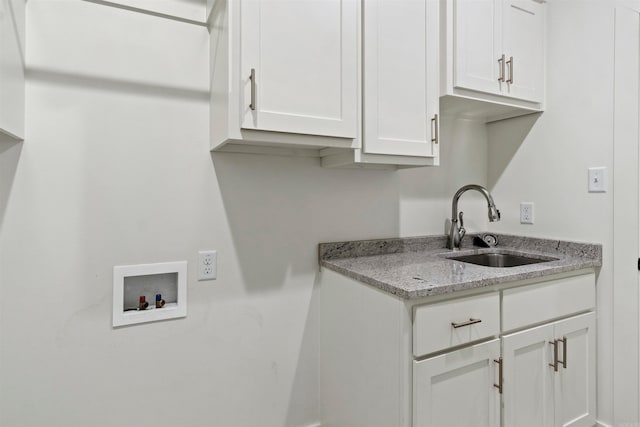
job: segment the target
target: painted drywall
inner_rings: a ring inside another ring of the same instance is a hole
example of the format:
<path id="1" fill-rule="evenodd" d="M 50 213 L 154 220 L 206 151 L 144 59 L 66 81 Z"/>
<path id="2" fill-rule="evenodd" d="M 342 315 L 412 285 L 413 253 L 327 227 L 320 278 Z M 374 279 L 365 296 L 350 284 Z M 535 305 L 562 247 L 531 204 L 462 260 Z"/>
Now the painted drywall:
<path id="1" fill-rule="evenodd" d="M 469 182 L 489 184 L 504 220 L 490 226 L 497 231 L 604 243 L 605 264 L 598 279 L 598 408 L 600 420 L 612 424 L 612 350 L 611 194 L 586 193 L 586 168 L 592 166 L 612 166 L 612 2 L 566 0 L 549 2 L 549 75 L 572 78 L 549 78 L 546 113 L 489 125 L 489 150 L 484 128 L 475 122 L 443 120 L 442 167 L 398 171 L 322 170 L 317 160 L 208 153 L 207 34 L 203 28 L 88 3 L 31 0 L 28 5 L 27 141 L 0 145 L 0 422 L 4 426 L 100 426 L 125 425 L 304 426 L 317 420 L 317 314 L 314 306 L 315 246 L 320 241 L 441 233 L 454 190 Z M 186 319 L 119 329 L 110 328 L 111 268 L 117 264 L 189 260 L 189 313 Z M 196 251 L 210 248 L 219 250 L 220 274 L 216 282 L 195 282 Z M 470 194 L 461 201 L 470 230 L 487 227 L 482 201 Z M 536 225 L 526 226 L 517 223 L 519 201 L 536 203 Z"/>
<path id="2" fill-rule="evenodd" d="M 0 425 L 8 427 L 164 426 L 265 427 L 303 427 L 318 421 L 318 326 L 314 287 L 317 273 L 316 244 L 325 241 L 442 233 L 454 190 L 465 183 L 486 181 L 486 133 L 482 124 L 445 119 L 443 136 L 442 167 L 401 171 L 331 170 L 320 168 L 318 159 L 210 153 L 208 147 L 208 35 L 205 28 L 87 2 L 29 0 L 27 10 L 27 123 L 25 143 L 0 146 Z M 188 316 L 183 319 L 113 329 L 111 325 L 112 268 L 116 265 L 175 261 L 188 260 Z M 196 282 L 197 250 L 218 249 L 218 280 Z M 484 202 L 469 194 L 462 202 L 470 230 L 485 228 Z"/>
<path id="3" fill-rule="evenodd" d="M 441 120 L 441 129 L 442 141 L 440 150 L 442 165 L 436 168 L 423 168 L 400 170 L 398 174 L 400 195 L 399 200 L 399 213 L 400 225 L 399 232 L 401 236 L 414 236 L 428 234 L 444 234 L 448 228 L 448 221 L 452 216 L 452 198 L 457 189 L 467 184 L 487 185 L 488 168 L 487 129 L 485 123 L 461 118 L 455 119 L 445 113 Z M 464 212 L 464 226 L 469 231 L 486 231 L 488 226 L 487 202 L 481 194 L 475 191 L 468 191 L 459 198 L 458 210 Z M 495 200 L 497 207 L 503 209 L 502 200 Z"/>
<path id="4" fill-rule="evenodd" d="M 587 171 L 588 167 L 605 166 L 611 171 L 613 156 L 613 91 L 614 1 L 562 0 L 547 2 L 547 93 L 545 111 L 541 116 L 528 116 L 489 125 L 489 185 L 496 199 L 505 201 L 503 220 L 489 226 L 496 231 L 535 236 L 603 243 L 603 265 L 597 281 L 597 343 L 598 419 L 613 426 L 612 344 L 613 288 L 612 257 L 613 253 L 613 214 L 612 181 L 608 193 L 587 193 Z M 519 224 L 519 202 L 535 202 L 535 225 Z"/>
<path id="5" fill-rule="evenodd" d="M 101 4 L 121 6 L 129 9 L 133 11 L 139 10 L 148 12 L 162 16 L 166 16 L 170 18 L 192 21 L 196 23 L 205 23 L 207 10 L 206 0 L 85 0 Z"/>
<path id="6" fill-rule="evenodd" d="M 614 349 L 613 360 L 613 402 L 614 424 L 631 425 L 640 423 L 640 374 L 639 352 L 640 324 L 640 304 L 637 262 L 640 258 L 638 240 L 629 236 L 640 236 L 640 213 L 639 208 L 640 182 L 639 178 L 640 160 L 639 151 L 640 135 L 640 1 L 636 1 L 635 7 L 617 7 L 615 11 L 615 25 L 614 80 L 615 84 L 614 109 L 614 160 L 613 181 L 615 185 L 613 196 L 614 210 L 614 241 L 613 272 L 614 278 L 613 305 L 613 345 Z"/>

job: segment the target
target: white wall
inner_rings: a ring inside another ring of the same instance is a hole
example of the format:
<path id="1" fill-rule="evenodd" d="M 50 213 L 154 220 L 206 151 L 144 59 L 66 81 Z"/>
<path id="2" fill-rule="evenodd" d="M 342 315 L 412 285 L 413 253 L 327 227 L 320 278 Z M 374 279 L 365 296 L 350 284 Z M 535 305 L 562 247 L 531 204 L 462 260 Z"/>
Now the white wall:
<path id="1" fill-rule="evenodd" d="M 598 281 L 598 410 L 601 421 L 612 422 L 612 195 L 586 193 L 586 167 L 612 165 L 612 93 L 613 1 L 556 0 L 549 2 L 548 102 L 545 114 L 489 125 L 489 149 L 485 129 L 474 122 L 443 120 L 442 167 L 398 171 L 322 170 L 317 160 L 208 153 L 207 35 L 205 28 L 83 2 L 30 0 L 27 13 L 27 126 L 25 143 L 0 146 L 0 426 L 116 426 L 123 425 L 304 426 L 317 420 L 317 322 L 313 296 L 316 271 L 315 244 L 324 241 L 442 233 L 454 190 L 469 182 L 489 184 L 504 220 L 490 226 L 497 231 L 604 243 L 604 265 Z M 113 265 L 181 260 L 189 261 L 189 313 L 187 319 L 116 329 L 111 328 L 111 282 Z M 194 264 L 198 249 L 219 250 L 219 280 L 196 283 Z M 470 194 L 460 201 L 471 231 L 486 228 L 486 213 L 482 201 Z M 518 224 L 518 202 L 533 201 L 536 205 L 536 225 Z"/>
<path id="2" fill-rule="evenodd" d="M 204 24 L 207 16 L 207 3 L 214 0 L 85 0 L 101 4 L 108 4 L 134 11 L 140 11 L 161 16 L 167 16 L 175 19 Z"/>
<path id="3" fill-rule="evenodd" d="M 472 122 L 445 121 L 442 126 L 461 135 L 443 145 L 443 164 L 440 168 L 399 171 L 331 170 L 320 168 L 318 159 L 208 153 L 208 36 L 205 28 L 80 1 L 29 0 L 27 14 L 27 123 L 25 143 L 0 147 L 0 425 L 7 427 L 140 426 L 304 426 L 317 421 L 317 314 L 313 297 L 317 271 L 316 244 L 325 241 L 441 233 L 454 190 L 465 183 L 486 181 L 486 135 L 482 126 Z M 188 318 L 116 329 L 111 328 L 112 266 L 175 260 L 189 261 Z M 218 249 L 219 275 L 215 282 L 194 281 L 197 250 Z M 471 230 L 486 227 L 483 202 L 462 201 Z"/>
<path id="4" fill-rule="evenodd" d="M 640 329 L 638 275 L 636 263 L 640 256 L 638 240 L 630 237 L 640 235 L 640 218 L 639 205 L 640 185 L 639 175 L 640 109 L 640 0 L 632 7 L 617 7 L 615 13 L 615 54 L 614 139 L 614 164 L 613 179 L 616 187 L 613 195 L 614 209 L 614 250 L 613 265 L 614 283 L 613 302 L 615 309 L 613 313 L 613 344 L 614 348 L 613 369 L 614 398 L 613 403 L 614 420 L 616 425 L 632 425 L 640 422 L 640 378 L 639 347 Z"/>
<path id="5" fill-rule="evenodd" d="M 442 166 L 434 168 L 407 169 L 398 172 L 400 197 L 399 202 L 400 236 L 413 236 L 429 234 L 446 234 L 445 220 L 452 217 L 451 207 L 453 195 L 461 187 L 467 184 L 487 185 L 488 164 L 487 129 L 485 124 L 473 120 L 459 119 L 455 120 L 445 114 L 441 120 L 441 129 L 442 141 L 440 149 Z M 488 224 L 487 202 L 479 192 L 468 191 L 459 199 L 458 210 L 464 212 L 464 226 L 469 231 L 486 231 Z M 505 200 L 495 199 L 497 207 L 502 210 Z"/>
<path id="6" fill-rule="evenodd" d="M 208 36 L 205 28 L 89 3 L 30 0 L 27 15 L 27 126 L 24 144 L 0 144 L 0 426 L 116 426 L 123 425 L 304 426 L 317 420 L 317 314 L 314 306 L 315 244 L 325 241 L 442 233 L 454 190 L 467 183 L 488 184 L 504 219 L 490 227 L 496 231 L 604 243 L 604 264 L 598 280 L 598 419 L 612 424 L 612 193 L 590 194 L 585 190 L 588 166 L 612 166 L 613 92 L 612 76 L 613 1 L 556 0 L 549 3 L 548 101 L 545 114 L 490 124 L 488 150 L 486 129 L 476 122 L 443 120 L 442 167 L 398 171 L 324 170 L 315 159 L 208 153 Z M 111 328 L 111 282 L 113 265 L 181 260 L 189 261 L 189 313 L 187 319 L 116 329 Z M 219 250 L 219 279 L 213 283 L 194 281 L 196 254 L 201 249 Z M 485 203 L 471 193 L 460 200 L 470 231 L 487 228 Z M 534 201 L 537 224 L 526 226 L 518 224 L 519 201 Z"/>
<path id="7" fill-rule="evenodd" d="M 612 319 L 613 274 L 612 270 L 613 240 L 613 203 L 611 182 L 607 193 L 587 193 L 587 167 L 602 166 L 608 167 L 610 178 L 613 161 L 613 90 L 614 2 L 605 0 L 555 0 L 548 2 L 547 65 L 547 100 L 544 114 L 495 123 L 489 126 L 489 184 L 496 200 L 508 201 L 503 210 L 503 220 L 490 226 L 495 231 L 580 241 L 597 242 L 604 244 L 603 263 L 597 286 L 598 322 L 597 336 L 598 348 L 598 419 L 612 425 L 613 392 L 612 375 L 613 340 Z M 519 203 L 523 201 L 535 202 L 535 225 L 519 225 Z"/>

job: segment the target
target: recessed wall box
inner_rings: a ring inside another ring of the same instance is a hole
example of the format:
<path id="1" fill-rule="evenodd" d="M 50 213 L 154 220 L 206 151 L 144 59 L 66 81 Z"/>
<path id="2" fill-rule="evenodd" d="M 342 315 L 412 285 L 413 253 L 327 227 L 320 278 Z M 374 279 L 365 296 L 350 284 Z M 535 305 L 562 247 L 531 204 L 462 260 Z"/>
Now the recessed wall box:
<path id="1" fill-rule="evenodd" d="M 166 263 L 114 266 L 113 275 L 113 327 L 184 317 L 187 313 L 187 261 Z M 139 302 L 143 296 L 147 301 L 155 301 L 158 293 L 166 303 L 161 307 L 151 304 L 144 310 L 140 309 Z"/>

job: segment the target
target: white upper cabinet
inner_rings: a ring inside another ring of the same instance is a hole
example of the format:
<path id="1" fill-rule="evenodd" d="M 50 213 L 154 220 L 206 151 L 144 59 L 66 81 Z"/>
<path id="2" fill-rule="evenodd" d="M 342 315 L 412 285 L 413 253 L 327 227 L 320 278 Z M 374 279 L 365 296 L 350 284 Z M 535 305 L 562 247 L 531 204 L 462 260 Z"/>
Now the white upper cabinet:
<path id="1" fill-rule="evenodd" d="M 443 50 L 443 78 L 441 82 L 444 109 L 460 112 L 479 110 L 485 113 L 488 120 L 515 116 L 542 110 L 544 99 L 545 39 L 545 8 L 542 0 L 445 0 L 446 11 L 443 15 L 445 41 L 441 46 Z"/>
<path id="2" fill-rule="evenodd" d="M 439 0 L 238 0 L 213 2 L 209 22 L 211 37 L 211 150 L 299 155 L 322 157 L 322 166 L 391 168 L 435 165 L 439 164 Z"/>
<path id="3" fill-rule="evenodd" d="M 24 101 L 25 97 L 24 68 L 24 10 L 25 4 L 24 0 L 0 0 L 0 141 L 7 139 L 20 141 L 24 138 Z"/>
<path id="4" fill-rule="evenodd" d="M 316 149 L 329 147 L 352 148 L 357 147 L 359 101 L 360 97 L 359 56 L 360 3 L 356 0 L 240 0 L 236 1 L 218 1 L 213 6 L 209 25 L 211 33 L 211 122 L 212 149 L 224 149 L 226 144 L 309 148 Z"/>
<path id="5" fill-rule="evenodd" d="M 439 100 L 439 0 L 367 0 L 362 2 L 362 128 L 361 147 L 350 151 L 328 150 L 323 151 L 322 165 L 328 167 L 363 167 L 396 168 L 438 165 L 440 141 Z"/>
<path id="6" fill-rule="evenodd" d="M 363 121 L 364 127 L 363 149 L 364 153 L 410 156 L 438 157 L 438 118 L 439 104 L 438 81 L 438 2 L 431 0 L 414 0 L 408 1 L 376 0 L 364 2 L 363 13 L 364 55 L 363 59 L 364 95 Z"/>
<path id="7" fill-rule="evenodd" d="M 242 128 L 349 138 L 357 138 L 358 74 L 357 22 L 359 18 L 357 3 L 352 0 L 309 1 L 297 0 L 242 0 L 240 4 L 241 24 L 241 70 L 243 82 Z"/>
<path id="8" fill-rule="evenodd" d="M 496 58 L 501 58 L 502 48 L 500 41 L 500 25 L 496 22 L 501 14 L 501 9 L 496 6 L 496 0 L 455 0 L 454 19 L 455 32 L 454 61 L 454 83 L 455 87 L 475 90 L 483 92 L 497 94 L 501 94 L 501 85 L 498 79 L 500 72 L 500 65 Z"/>
<path id="9" fill-rule="evenodd" d="M 502 9 L 503 49 L 505 56 L 505 78 L 506 82 L 503 86 L 503 93 L 507 96 L 537 103 L 543 102 L 544 86 L 544 6 L 536 0 L 510 0 L 502 2 Z"/>

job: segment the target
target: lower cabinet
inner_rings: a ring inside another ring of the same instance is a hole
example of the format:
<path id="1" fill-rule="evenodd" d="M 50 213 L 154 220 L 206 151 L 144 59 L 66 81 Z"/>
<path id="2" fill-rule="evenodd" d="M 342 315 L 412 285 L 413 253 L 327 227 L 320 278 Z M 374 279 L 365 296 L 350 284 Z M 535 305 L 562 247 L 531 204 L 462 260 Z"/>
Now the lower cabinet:
<path id="1" fill-rule="evenodd" d="M 556 339 L 565 338 L 562 349 L 562 359 L 564 363 L 555 376 L 555 426 L 588 427 L 596 425 L 596 364 L 595 360 L 596 350 L 595 328 L 596 328 L 595 313 L 589 313 L 559 322 L 555 326 Z"/>
<path id="2" fill-rule="evenodd" d="M 500 341 L 496 339 L 485 343 L 471 346 L 428 359 L 414 362 L 414 427 L 456 427 L 463 426 L 486 427 L 500 427 L 500 396 L 498 387 L 491 387 L 492 383 L 498 381 L 499 366 L 496 362 L 500 354 Z"/>
<path id="3" fill-rule="evenodd" d="M 501 425 L 500 406 L 505 427 L 520 426 L 592 427 L 596 422 L 594 411 L 595 405 L 595 313 L 587 313 L 549 324 L 503 336 L 502 340 L 496 339 L 414 362 L 414 427 L 470 426 L 489 427 Z"/>
<path id="4" fill-rule="evenodd" d="M 595 313 L 589 313 L 564 320 L 503 336 L 504 389 L 503 393 L 504 421 L 505 426 L 592 426 L 596 424 L 595 412 Z"/>
<path id="5" fill-rule="evenodd" d="M 545 427 L 554 425 L 554 368 L 550 365 L 553 361 L 552 342 L 554 342 L 554 331 L 552 325 L 545 325 L 509 335 L 503 337 L 504 389 L 503 399 L 505 426 L 514 426 L 525 425 Z"/>
<path id="6" fill-rule="evenodd" d="M 596 424 L 595 341 L 595 275 L 591 269 L 575 273 L 517 282 L 488 288 L 482 293 L 413 300 L 403 300 L 330 271 L 323 272 L 321 283 L 320 385 L 322 425 L 329 427 L 347 426 L 352 427 L 531 427 L 591 427 Z"/>

